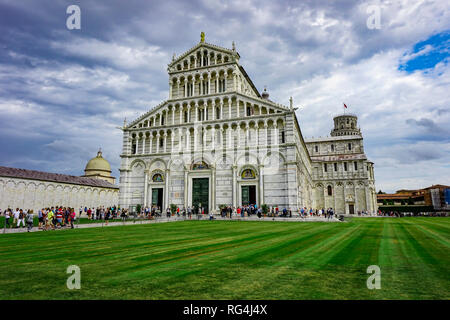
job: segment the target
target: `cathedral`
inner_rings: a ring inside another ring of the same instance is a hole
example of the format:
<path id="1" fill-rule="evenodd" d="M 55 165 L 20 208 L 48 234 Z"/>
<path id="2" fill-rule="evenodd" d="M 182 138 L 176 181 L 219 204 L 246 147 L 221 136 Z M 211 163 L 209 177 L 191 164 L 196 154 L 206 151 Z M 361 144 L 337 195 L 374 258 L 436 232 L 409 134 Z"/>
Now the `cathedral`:
<path id="1" fill-rule="evenodd" d="M 217 213 L 222 205 L 240 206 L 252 204 L 291 209 L 294 213 L 302 207 L 318 209 L 333 207 L 337 213 L 355 214 L 359 211 L 375 212 L 376 206 L 373 165 L 364 154 L 362 134 L 357 126 L 357 117 L 349 114 L 335 117 L 331 138 L 304 139 L 291 99 L 289 107 L 270 100 L 266 89 L 260 93 L 241 64 L 240 57 L 234 45 L 229 49 L 207 43 L 202 32 L 200 43 L 178 57 L 174 55 L 168 67 L 169 81 L 169 98 L 131 122 L 123 124 L 123 147 L 121 157 L 119 203 L 121 207 L 133 210 L 139 205 L 145 207 L 155 205 L 164 210 L 172 204 L 182 207 L 202 207 L 207 212 Z"/>

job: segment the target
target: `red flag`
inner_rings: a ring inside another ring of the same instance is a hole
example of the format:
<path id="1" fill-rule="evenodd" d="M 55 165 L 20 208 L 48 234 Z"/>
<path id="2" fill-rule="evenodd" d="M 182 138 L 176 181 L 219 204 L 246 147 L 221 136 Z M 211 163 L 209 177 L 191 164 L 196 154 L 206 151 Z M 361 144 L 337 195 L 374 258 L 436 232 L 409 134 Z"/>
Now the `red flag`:
<path id="1" fill-rule="evenodd" d="M 345 103 L 344 104 L 344 108 L 348 108 Z"/>

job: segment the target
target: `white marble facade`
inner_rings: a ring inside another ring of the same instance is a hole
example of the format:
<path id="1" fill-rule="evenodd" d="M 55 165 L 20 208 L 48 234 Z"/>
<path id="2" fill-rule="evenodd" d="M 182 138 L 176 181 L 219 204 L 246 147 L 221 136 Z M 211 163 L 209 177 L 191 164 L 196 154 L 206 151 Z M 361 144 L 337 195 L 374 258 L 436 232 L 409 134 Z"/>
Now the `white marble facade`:
<path id="1" fill-rule="evenodd" d="M 240 57 L 235 48 L 225 49 L 202 41 L 191 49 L 172 61 L 168 66 L 169 80 L 169 98 L 135 120 L 123 126 L 123 148 L 121 156 L 119 205 L 128 209 L 136 205 L 149 206 L 156 203 L 165 209 L 172 203 L 182 207 L 194 206 L 200 192 L 208 204 L 208 209 L 217 212 L 221 204 L 236 206 L 248 203 L 264 204 L 289 208 L 296 212 L 300 207 L 313 207 L 319 203 L 314 198 L 317 187 L 313 169 L 313 161 L 302 135 L 291 100 L 290 106 L 280 105 L 270 100 L 266 91 L 260 94 L 239 62 Z M 207 192 L 198 191 L 202 183 L 207 183 Z"/>

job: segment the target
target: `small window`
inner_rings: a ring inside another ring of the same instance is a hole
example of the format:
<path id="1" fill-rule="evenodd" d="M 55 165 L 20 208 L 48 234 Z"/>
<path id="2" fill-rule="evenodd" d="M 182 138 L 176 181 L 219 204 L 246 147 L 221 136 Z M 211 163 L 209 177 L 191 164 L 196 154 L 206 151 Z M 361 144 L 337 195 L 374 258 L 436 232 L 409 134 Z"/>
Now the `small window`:
<path id="1" fill-rule="evenodd" d="M 281 143 L 283 143 L 284 145 L 285 141 L 285 131 L 282 131 L 281 134 Z"/>
<path id="2" fill-rule="evenodd" d="M 327 188 L 328 196 L 332 196 L 332 187 L 329 185 Z"/>
<path id="3" fill-rule="evenodd" d="M 165 117 L 163 116 L 161 116 L 161 125 L 164 125 Z"/>
<path id="4" fill-rule="evenodd" d="M 132 154 L 136 154 L 136 144 L 133 144 L 132 147 Z"/>
<path id="5" fill-rule="evenodd" d="M 347 171 L 347 164 L 348 163 L 344 162 L 344 171 Z"/>
<path id="6" fill-rule="evenodd" d="M 184 122 L 187 123 L 188 121 L 188 113 L 186 110 L 184 113 Z"/>
<path id="7" fill-rule="evenodd" d="M 159 142 L 159 146 L 162 147 L 163 147 L 164 140 L 162 139 L 164 138 L 160 138 Z"/>
<path id="8" fill-rule="evenodd" d="M 324 163 L 324 172 L 327 172 L 327 165 L 328 164 Z"/>
<path id="9" fill-rule="evenodd" d="M 352 150 L 352 144 L 350 143 L 348 143 L 348 150 Z"/>
<path id="10" fill-rule="evenodd" d="M 337 168 L 337 163 L 334 163 L 334 171 L 335 171 L 339 170 Z"/>
<path id="11" fill-rule="evenodd" d="M 358 169 L 358 167 L 357 162 L 354 162 L 354 168 L 356 172 Z"/>
<path id="12" fill-rule="evenodd" d="M 334 149 L 334 144 L 331 144 L 331 150 L 333 153 Z"/>
<path id="13" fill-rule="evenodd" d="M 318 146 L 316 144 L 315 148 L 315 152 L 318 152 Z"/>

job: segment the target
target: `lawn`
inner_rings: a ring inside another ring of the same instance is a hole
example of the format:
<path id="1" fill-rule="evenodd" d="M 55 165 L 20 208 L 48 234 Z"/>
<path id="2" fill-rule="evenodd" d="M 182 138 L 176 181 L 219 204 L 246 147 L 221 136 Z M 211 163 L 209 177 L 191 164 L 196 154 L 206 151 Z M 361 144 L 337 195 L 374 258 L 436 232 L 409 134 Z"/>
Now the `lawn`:
<path id="1" fill-rule="evenodd" d="M 0 299 L 450 299 L 450 218 L 355 218 L 347 223 L 323 223 L 212 221 L 186 221 L 182 222 L 13 234 L 0 234 Z M 67 275 L 66 270 L 69 265 L 78 265 L 81 270 L 81 290 L 69 290 L 66 286 Z M 365 283 L 370 275 L 365 272 L 369 265 L 378 265 L 381 269 L 381 290 L 369 290 Z"/>

